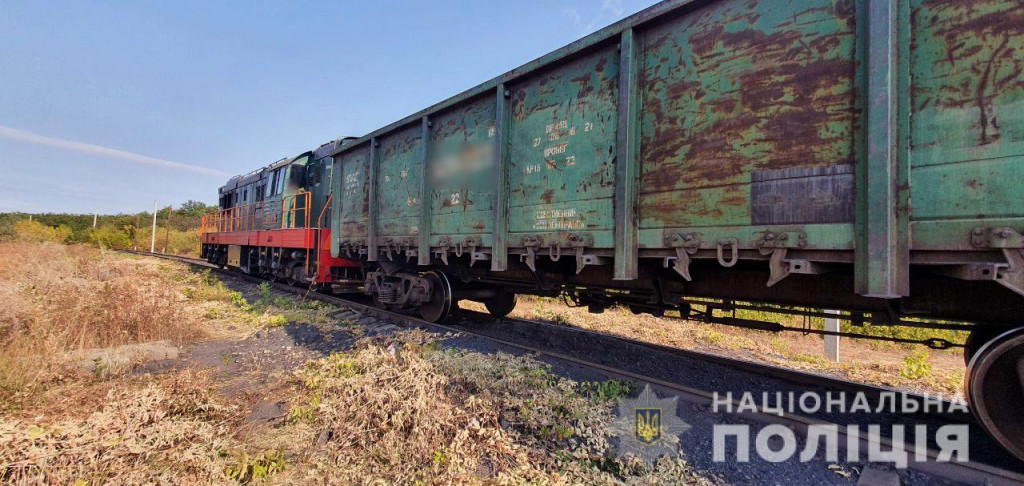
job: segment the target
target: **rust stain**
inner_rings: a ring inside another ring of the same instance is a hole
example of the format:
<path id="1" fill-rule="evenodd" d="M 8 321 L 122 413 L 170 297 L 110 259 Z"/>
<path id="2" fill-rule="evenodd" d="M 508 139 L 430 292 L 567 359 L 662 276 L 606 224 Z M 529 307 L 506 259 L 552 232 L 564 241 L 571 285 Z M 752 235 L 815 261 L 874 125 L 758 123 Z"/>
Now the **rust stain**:
<path id="1" fill-rule="evenodd" d="M 754 27 L 766 2 L 750 1 L 740 7 L 733 3 L 728 8 L 709 7 L 686 19 L 688 27 L 676 25 L 653 31 L 644 50 L 653 53 L 674 51 L 680 62 L 676 72 L 665 72 L 661 66 L 645 66 L 640 78 L 645 89 L 644 114 L 653 121 L 653 130 L 644 134 L 642 160 L 644 165 L 643 192 L 657 192 L 742 182 L 745 175 L 755 170 L 853 163 L 851 131 L 855 116 L 852 82 L 856 67 L 851 57 L 835 56 L 841 45 L 852 38 L 853 2 L 839 0 L 828 14 L 850 28 L 831 34 L 809 36 L 799 29 L 804 16 L 821 16 L 820 9 L 805 10 L 768 33 Z M 684 42 L 674 36 L 680 32 L 693 32 Z M 746 24 L 747 28 L 735 32 L 731 26 Z M 717 78 L 726 82 L 717 84 L 705 81 Z M 737 63 L 750 62 L 746 68 L 736 68 Z M 709 84 L 719 92 L 708 93 Z M 825 129 L 838 126 L 846 129 Z"/>
<path id="2" fill-rule="evenodd" d="M 999 121 L 994 108 L 996 98 L 1011 89 L 1024 84 L 1024 60 L 1019 53 L 1019 40 L 1024 34 L 1024 1 L 985 0 L 968 2 L 960 0 L 931 0 L 912 10 L 912 23 L 941 40 L 944 45 L 942 54 L 929 60 L 935 67 L 935 79 L 916 83 L 913 91 L 915 109 L 920 110 L 930 106 L 949 109 L 974 108 L 978 110 L 977 129 L 978 145 L 986 145 L 1001 140 Z M 929 56 L 931 48 L 926 39 L 915 36 L 910 47 L 921 57 Z"/>
<path id="3" fill-rule="evenodd" d="M 548 203 L 549 204 L 553 201 L 555 193 L 556 192 L 552 189 L 547 189 L 549 190 L 544 191 L 542 195 L 541 194 L 541 199 L 544 203 Z"/>

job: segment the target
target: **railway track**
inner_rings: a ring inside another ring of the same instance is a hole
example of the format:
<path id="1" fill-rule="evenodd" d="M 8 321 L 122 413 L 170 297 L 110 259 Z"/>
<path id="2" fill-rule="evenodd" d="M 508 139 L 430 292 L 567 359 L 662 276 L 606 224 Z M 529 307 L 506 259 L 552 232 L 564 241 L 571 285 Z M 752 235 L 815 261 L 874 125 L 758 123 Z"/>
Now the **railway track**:
<path id="1" fill-rule="evenodd" d="M 722 382 L 735 383 L 724 387 L 735 393 L 768 389 L 801 392 L 819 390 L 864 394 L 870 402 L 872 411 L 885 394 L 895 393 L 924 404 L 926 397 L 875 386 L 853 383 L 825 376 L 655 344 L 578 328 L 510 318 L 496 319 L 487 314 L 461 309 L 444 324 L 432 323 L 407 314 L 381 309 L 361 302 L 270 281 L 276 291 L 326 302 L 347 309 L 345 318 L 356 320 L 367 317 L 402 327 L 463 334 L 489 341 L 499 347 L 533 355 L 541 359 L 595 371 L 607 377 L 649 384 L 661 395 L 671 394 L 680 397 L 680 401 L 708 409 L 716 399 L 720 405 L 727 402 L 694 376 L 728 378 L 710 381 L 717 391 L 724 393 Z M 995 485 L 1024 484 L 1024 465 L 1000 449 L 979 428 L 973 425 L 971 435 L 971 462 L 936 462 L 939 453 L 934 447 L 916 448 L 911 439 L 903 440 L 903 447 L 911 458 L 924 453 L 928 461 L 909 463 L 909 470 L 953 483 Z M 870 445 L 868 436 L 854 437 L 851 443 L 843 427 L 860 423 L 866 417 L 850 416 L 845 418 L 774 411 L 759 405 L 755 409 L 732 415 L 740 419 L 766 425 L 783 425 L 801 436 L 813 427 L 838 426 L 840 451 L 855 443 L 865 452 Z M 945 402 L 939 407 L 944 413 L 922 413 L 910 416 L 890 417 L 871 416 L 871 420 L 889 423 L 974 424 L 970 413 L 948 413 L 950 402 Z M 219 268 L 203 260 L 144 252 L 127 252 L 136 254 L 180 261 L 252 283 L 269 282 L 263 279 Z M 680 376 L 676 368 L 654 369 L 643 362 L 671 359 L 687 360 L 696 367 L 689 376 Z M 631 353 L 644 357 L 627 364 L 615 358 L 616 354 L 627 355 Z M 896 445 L 890 437 L 880 437 L 882 450 L 889 450 Z M 729 399 L 728 406 L 737 409 L 742 405 L 737 398 Z M 566 341 L 575 341 L 575 346 L 565 346 Z M 612 353 L 611 347 L 621 348 Z"/>

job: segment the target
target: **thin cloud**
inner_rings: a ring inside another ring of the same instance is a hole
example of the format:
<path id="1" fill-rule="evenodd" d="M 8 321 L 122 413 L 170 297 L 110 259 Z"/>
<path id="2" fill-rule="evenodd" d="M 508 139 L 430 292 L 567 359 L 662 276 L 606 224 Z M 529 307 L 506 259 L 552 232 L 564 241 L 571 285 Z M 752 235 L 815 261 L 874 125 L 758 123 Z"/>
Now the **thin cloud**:
<path id="1" fill-rule="evenodd" d="M 622 4 L 622 0 L 603 0 L 602 9 L 606 11 L 611 13 L 615 17 L 621 17 L 626 13 L 625 9 Z"/>
<path id="2" fill-rule="evenodd" d="M 205 167 L 165 160 L 106 147 L 45 136 L 30 132 L 0 125 L 0 136 L 14 140 L 66 150 L 85 154 L 125 160 L 141 164 L 169 168 L 218 176 L 228 176 L 225 172 Z"/>
<path id="3" fill-rule="evenodd" d="M 611 24 L 625 17 L 627 13 L 638 10 L 642 7 L 648 6 L 654 2 L 646 0 L 631 0 L 628 6 L 624 4 L 624 0 L 603 0 L 599 9 L 588 8 L 585 16 L 578 8 L 564 7 L 563 12 L 568 18 L 570 23 L 579 31 L 580 35 L 590 34 L 600 28 Z"/>

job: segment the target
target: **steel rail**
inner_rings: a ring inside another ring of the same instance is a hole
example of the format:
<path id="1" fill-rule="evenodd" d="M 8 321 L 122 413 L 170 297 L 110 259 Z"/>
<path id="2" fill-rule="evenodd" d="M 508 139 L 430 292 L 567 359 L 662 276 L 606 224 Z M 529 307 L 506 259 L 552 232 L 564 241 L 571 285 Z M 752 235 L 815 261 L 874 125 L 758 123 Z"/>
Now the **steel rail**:
<path id="1" fill-rule="evenodd" d="M 600 371 L 611 377 L 648 383 L 693 400 L 711 404 L 715 398 L 714 393 L 586 360 L 563 353 L 494 337 L 463 327 L 434 323 L 404 314 L 379 308 L 338 297 L 324 294 L 220 268 L 201 259 L 136 251 L 121 250 L 127 253 L 179 261 L 209 269 L 221 274 L 255 283 L 268 283 L 277 289 L 298 296 L 331 303 L 403 327 L 435 329 L 445 332 L 467 334 L 507 347 Z M 925 462 L 909 462 L 908 469 L 954 481 L 997 486 L 1006 485 L 1019 485 L 1024 483 L 1024 474 L 976 462 L 936 462 L 940 452 L 927 447 L 925 454 L 929 460 Z M 845 428 L 840 425 L 794 414 L 757 407 L 757 411 L 732 414 L 762 423 L 786 425 L 801 433 L 813 426 L 832 426 L 837 428 L 840 438 L 837 442 L 840 450 L 846 450 L 849 440 Z M 761 365 L 754 363 L 632 340 L 602 333 L 563 326 L 563 330 L 567 329 L 635 343 L 642 346 L 694 354 L 727 366 L 742 365 L 748 370 Z M 873 441 L 891 451 L 894 444 L 889 438 L 858 434 L 859 450 L 866 451 Z M 782 368 L 773 367 L 773 372 L 784 371 L 810 379 L 818 383 L 844 383 L 848 386 L 862 386 L 857 384 Z M 904 443 L 902 448 L 910 459 L 918 455 L 914 444 Z M 739 409 L 741 401 L 733 398 L 730 410 Z M 531 321 L 522 321 L 534 324 L 553 325 Z M 881 387 L 872 387 L 879 390 L 892 391 Z"/>
<path id="2" fill-rule="evenodd" d="M 857 393 L 864 393 L 873 398 L 880 397 L 884 394 L 891 393 L 918 402 L 918 406 L 923 406 L 926 399 L 934 401 L 934 397 L 927 397 L 918 393 L 904 391 L 882 386 L 853 382 L 825 375 L 756 362 L 700 351 L 685 349 L 577 327 L 570 327 L 542 321 L 535 321 L 506 317 L 503 321 L 510 321 L 590 335 L 604 339 L 619 341 L 631 346 L 644 348 L 677 356 L 726 366 L 731 368 L 797 384 L 814 386 Z M 968 421 L 973 422 L 973 417 L 969 414 L 943 412 L 938 414 L 952 420 Z M 460 308 L 461 315 L 471 315 L 482 320 L 495 320 L 489 314 Z M 948 410 L 954 403 L 949 400 L 942 400 L 939 409 Z"/>

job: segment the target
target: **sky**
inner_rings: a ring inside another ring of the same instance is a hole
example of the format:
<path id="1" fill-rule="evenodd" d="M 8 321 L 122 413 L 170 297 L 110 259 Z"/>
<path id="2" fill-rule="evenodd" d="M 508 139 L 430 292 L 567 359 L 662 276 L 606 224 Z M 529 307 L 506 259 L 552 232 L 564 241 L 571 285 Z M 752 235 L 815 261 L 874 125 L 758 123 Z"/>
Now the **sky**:
<path id="1" fill-rule="evenodd" d="M 653 4 L 655 0 L 519 0 L 512 2 L 470 0 L 284 1 L 222 0 L 128 1 L 0 0 L 0 212 L 133 213 L 192 199 L 215 204 L 217 189 L 231 176 L 313 148 L 343 135 L 361 136 L 501 74 Z"/>

